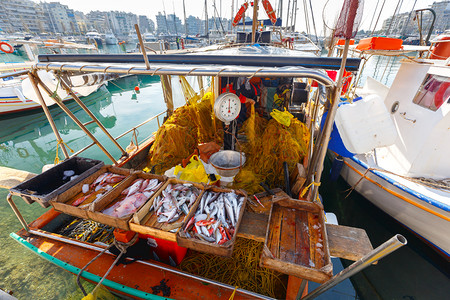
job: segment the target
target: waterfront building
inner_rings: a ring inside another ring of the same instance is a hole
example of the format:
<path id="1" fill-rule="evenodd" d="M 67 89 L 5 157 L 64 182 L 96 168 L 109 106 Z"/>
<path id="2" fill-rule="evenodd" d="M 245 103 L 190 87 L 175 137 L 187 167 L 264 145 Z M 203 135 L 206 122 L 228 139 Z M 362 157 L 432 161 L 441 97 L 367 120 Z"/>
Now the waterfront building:
<path id="1" fill-rule="evenodd" d="M 384 21 L 380 33 L 395 36 L 401 36 L 418 35 L 418 27 L 417 20 L 414 20 L 415 14 L 414 12 L 405 12 L 388 18 Z M 433 33 L 439 34 L 450 28 L 450 1 L 443 1 L 439 2 L 434 2 L 430 7 L 436 12 L 436 18 L 434 26 Z M 422 14 L 423 18 L 422 23 L 422 33 L 426 35 L 432 23 L 432 13 L 428 11 L 424 11 Z"/>
<path id="2" fill-rule="evenodd" d="M 177 34 L 184 33 L 184 27 L 183 27 L 180 19 L 174 14 L 164 15 L 160 13 L 162 12 L 158 12 L 158 15 L 156 15 L 157 25 L 157 33 L 173 34 Z"/>
<path id="3" fill-rule="evenodd" d="M 80 30 L 77 23 L 74 12 L 73 10 L 68 8 L 68 6 L 60 4 L 59 2 L 52 2 L 48 3 L 45 2 L 41 3 L 46 17 L 49 23 L 50 31 L 55 33 L 74 34 L 79 34 Z"/>
<path id="4" fill-rule="evenodd" d="M 188 35 L 193 35 L 202 34 L 202 21 L 200 18 L 190 15 L 190 16 L 186 18 L 187 30 Z"/>
<path id="5" fill-rule="evenodd" d="M 86 16 L 86 17 L 88 21 L 88 30 L 92 30 L 94 29 L 98 31 L 98 32 L 102 32 L 109 31 L 110 28 L 106 12 L 98 11 L 90 11 Z"/>
<path id="6" fill-rule="evenodd" d="M 130 31 L 135 31 L 134 24 L 138 24 L 138 19 L 136 15 L 132 13 L 128 13 L 120 11 L 111 11 L 106 13 L 108 26 L 107 30 L 111 29 L 114 34 L 118 35 L 123 36 L 127 35 Z"/>
<path id="7" fill-rule="evenodd" d="M 146 16 L 140 15 L 138 17 L 138 22 L 141 32 L 154 32 L 155 30 L 155 25 L 153 21 Z"/>
<path id="8" fill-rule="evenodd" d="M 4 32 L 11 33 L 20 31 L 38 34 L 42 32 L 47 32 L 49 29 L 48 22 L 46 22 L 44 13 L 41 5 L 29 0 L 2 0 L 0 3 L 0 27 Z"/>

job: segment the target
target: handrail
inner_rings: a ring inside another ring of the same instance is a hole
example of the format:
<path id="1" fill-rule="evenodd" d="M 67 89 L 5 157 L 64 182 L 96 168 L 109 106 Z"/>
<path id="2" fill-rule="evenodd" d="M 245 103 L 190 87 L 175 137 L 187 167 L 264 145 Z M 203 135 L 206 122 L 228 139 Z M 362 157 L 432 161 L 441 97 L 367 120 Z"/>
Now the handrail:
<path id="1" fill-rule="evenodd" d="M 160 127 L 159 118 L 162 114 L 167 113 L 167 110 L 166 110 L 162 112 L 154 116 L 153 116 L 147 120 L 139 124 L 125 132 L 115 138 L 115 140 L 116 140 L 124 136 L 132 131 L 133 131 L 138 128 L 155 119 L 156 118 L 158 118 L 158 127 Z"/>
<path id="2" fill-rule="evenodd" d="M 116 141 L 124 136 L 129 133 L 133 131 L 151 121 L 155 119 L 156 117 L 158 124 L 158 128 L 160 127 L 160 123 L 159 118 L 162 114 L 167 113 L 167 110 L 164 111 L 151 117 L 145 121 L 137 125 L 125 132 L 114 138 Z M 96 144 L 94 142 L 90 144 L 79 150 L 70 156 L 71 157 L 76 156 L 85 151 L 94 145 Z"/>

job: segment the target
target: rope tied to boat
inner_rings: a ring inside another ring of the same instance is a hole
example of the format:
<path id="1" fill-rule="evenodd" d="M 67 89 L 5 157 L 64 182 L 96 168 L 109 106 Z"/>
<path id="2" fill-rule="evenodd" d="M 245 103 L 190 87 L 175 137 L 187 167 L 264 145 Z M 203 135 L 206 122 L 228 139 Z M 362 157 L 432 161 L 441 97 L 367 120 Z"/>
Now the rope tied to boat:
<path id="1" fill-rule="evenodd" d="M 319 183 L 312 181 L 314 182 L 311 182 L 308 186 L 303 189 L 300 195 L 301 198 L 303 198 L 306 193 L 311 186 L 314 185 L 318 187 L 320 187 L 321 183 L 319 181 Z"/>
<path id="2" fill-rule="evenodd" d="M 344 199 L 346 199 L 356 187 L 366 176 L 369 171 L 377 171 L 382 172 L 396 176 L 410 181 L 418 184 L 425 185 L 431 188 L 438 189 L 450 193 L 450 178 L 445 179 L 441 180 L 434 180 L 430 178 L 417 178 L 404 176 L 387 170 L 376 168 L 371 167 L 366 169 L 366 170 L 361 176 L 361 177 L 353 186 L 346 190 L 350 192 L 346 195 Z M 397 181 L 398 185 L 399 184 L 406 187 L 406 186 Z"/>
<path id="3" fill-rule="evenodd" d="M 86 268 L 108 250 L 113 246 L 114 246 L 121 252 L 116 258 L 105 274 L 97 284 L 94 288 L 90 294 L 94 294 L 101 285 L 101 284 L 108 275 L 114 266 L 115 266 L 122 256 L 124 254 L 127 252 L 127 248 L 131 246 L 136 242 L 138 238 L 137 232 L 132 239 L 128 243 L 117 241 L 114 237 L 113 243 L 111 244 L 103 250 L 95 257 L 90 261 L 81 269 L 77 275 L 77 283 L 85 297 L 88 295 L 85 290 L 80 281 L 81 275 Z"/>
<path id="4" fill-rule="evenodd" d="M 69 149 L 72 154 L 75 151 L 69 147 L 62 139 L 59 139 L 57 142 L 56 149 L 56 153 L 54 163 L 55 165 L 59 163 L 60 161 L 58 151 L 59 153 L 59 146 L 62 145 L 63 145 Z"/>

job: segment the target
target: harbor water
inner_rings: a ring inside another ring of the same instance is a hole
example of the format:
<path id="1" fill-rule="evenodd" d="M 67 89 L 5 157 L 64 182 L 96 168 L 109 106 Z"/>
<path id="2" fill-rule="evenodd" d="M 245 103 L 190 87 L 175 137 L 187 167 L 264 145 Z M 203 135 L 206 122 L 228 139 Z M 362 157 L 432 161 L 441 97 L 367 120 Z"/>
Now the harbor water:
<path id="1" fill-rule="evenodd" d="M 341 178 L 336 182 L 329 182 L 328 178 L 330 161 L 328 161 L 323 177 L 324 181 L 320 190 L 326 210 L 336 214 L 341 225 L 353 226 L 365 229 L 374 247 L 378 246 L 398 232 L 408 239 L 408 244 L 389 256 L 355 276 L 345 286 L 339 285 L 319 299 L 447 299 L 450 294 L 450 264 L 427 245 L 365 199 L 354 191 L 347 196 L 349 187 Z M 9 237 L 9 233 L 20 230 L 20 224 L 6 201 L 7 190 L 0 188 L 0 288 L 11 290 L 18 299 L 80 299 L 82 295 L 72 274 L 33 254 Z M 130 76 L 116 80 L 82 100 L 95 115 L 115 137 L 132 127 L 165 110 L 159 77 Z M 44 165 L 53 163 L 56 155 L 56 141 L 46 118 L 41 110 L 0 117 L 0 166 L 4 166 L 39 173 Z M 62 138 L 69 147 L 76 151 L 91 143 L 90 139 L 57 107 L 52 107 L 51 111 Z M 387 58 L 376 58 L 368 63 L 362 77 L 369 76 L 380 78 L 384 84 L 390 84 L 399 65 L 396 57 L 394 63 Z M 29 205 L 19 198 L 15 197 L 15 202 L 28 223 L 37 218 L 46 210 L 37 204 Z M 138 141 L 157 130 L 159 124 L 154 120 L 135 131 Z M 107 165 L 112 162 L 95 146 L 80 155 L 103 160 Z M 112 143 L 106 141 L 104 134 L 92 124 L 87 127 L 99 140 L 104 141 L 108 149 L 114 149 Z M 84 123 L 88 120 L 76 103 L 68 102 L 68 106 Z M 127 147 L 134 138 L 131 133 L 118 141 L 123 147 Z M 350 261 L 340 260 L 344 266 L 350 265 Z M 140 93 L 136 94 L 133 89 L 140 86 Z M 111 153 L 118 158 L 119 151 L 115 150 Z M 59 150 L 59 158 L 63 155 Z"/>

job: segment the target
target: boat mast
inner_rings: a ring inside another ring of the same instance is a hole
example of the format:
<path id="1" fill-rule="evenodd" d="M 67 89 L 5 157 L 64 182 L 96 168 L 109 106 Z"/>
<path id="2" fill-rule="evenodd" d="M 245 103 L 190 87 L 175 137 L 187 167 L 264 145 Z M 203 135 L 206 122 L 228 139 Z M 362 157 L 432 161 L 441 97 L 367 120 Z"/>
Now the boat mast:
<path id="1" fill-rule="evenodd" d="M 185 29 L 185 33 L 186 37 L 188 36 L 188 32 L 186 20 L 186 16 L 185 5 L 185 0 L 183 0 L 183 5 L 184 19 Z"/>
<path id="2" fill-rule="evenodd" d="M 254 44 L 256 40 L 256 35 L 257 23 L 258 5 L 258 0 L 254 0 L 253 14 L 252 27 L 252 44 Z"/>
<path id="3" fill-rule="evenodd" d="M 205 33 L 206 37 L 208 40 L 209 42 L 209 36 L 208 19 L 207 4 L 207 0 L 205 0 Z"/>
<path id="4" fill-rule="evenodd" d="M 290 5 L 291 1 L 290 0 L 288 1 L 287 12 L 285 26 L 285 34 L 287 34 L 288 27 L 289 21 L 289 15 Z"/>

